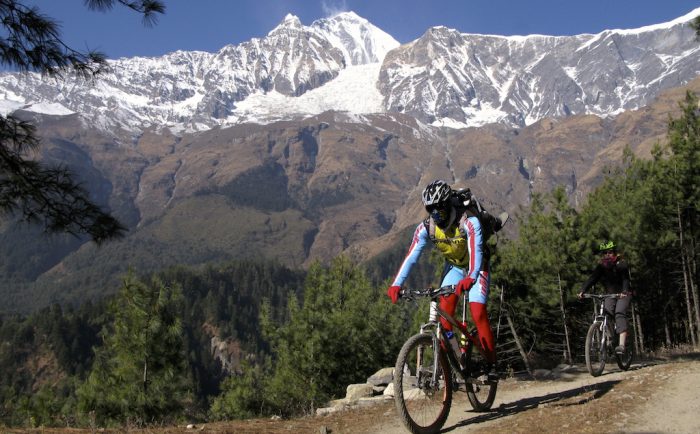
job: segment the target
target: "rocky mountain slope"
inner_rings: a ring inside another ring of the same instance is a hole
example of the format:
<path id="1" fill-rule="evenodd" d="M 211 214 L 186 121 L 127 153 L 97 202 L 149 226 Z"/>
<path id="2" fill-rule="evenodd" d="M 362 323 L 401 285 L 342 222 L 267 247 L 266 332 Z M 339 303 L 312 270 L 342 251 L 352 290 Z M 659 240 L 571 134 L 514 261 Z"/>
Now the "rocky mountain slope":
<path id="1" fill-rule="evenodd" d="M 700 92 L 700 50 L 686 17 L 667 24 L 640 29 L 561 38 L 537 36 L 507 38 L 465 34 L 434 27 L 415 42 L 398 47 L 391 37 L 354 14 L 344 14 L 304 27 L 291 15 L 265 38 L 225 48 L 215 54 L 178 52 L 158 59 L 121 59 L 112 63 L 113 71 L 88 88 L 72 81 L 50 82 L 31 75 L 0 74 L 0 109 L 35 122 L 43 139 L 42 159 L 69 167 L 83 180 L 95 198 L 131 228 L 126 239 L 98 247 L 79 239 L 43 236 L 5 219 L 0 225 L 0 283 L 8 311 L 82 298 L 81 288 L 90 287 L 95 294 L 114 291 L 118 277 L 131 267 L 144 274 L 176 263 L 197 264 L 243 257 L 272 257 L 296 267 L 344 253 L 363 260 L 402 240 L 398 236 L 421 219 L 420 191 L 430 180 L 441 177 L 457 185 L 468 185 L 493 210 L 515 212 L 535 193 L 563 184 L 576 204 L 599 182 L 603 165 L 616 163 L 627 144 L 641 157 L 665 135 L 668 116 L 675 114 L 686 91 Z"/>

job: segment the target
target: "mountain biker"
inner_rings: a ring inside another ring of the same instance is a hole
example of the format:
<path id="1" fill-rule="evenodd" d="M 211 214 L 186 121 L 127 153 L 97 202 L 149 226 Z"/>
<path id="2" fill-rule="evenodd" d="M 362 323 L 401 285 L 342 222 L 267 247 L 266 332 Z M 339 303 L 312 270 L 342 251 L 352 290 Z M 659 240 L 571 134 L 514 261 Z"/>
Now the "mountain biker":
<path id="1" fill-rule="evenodd" d="M 418 260 L 425 246 L 431 241 L 445 257 L 445 262 L 441 286 L 456 285 L 456 293 L 440 297 L 440 307 L 450 315 L 454 315 L 459 297 L 463 293 L 468 292 L 470 311 L 482 344 L 488 356 L 489 367 L 487 372 L 490 381 L 498 377 L 495 368 L 496 359 L 495 346 L 486 308 L 490 282 L 489 267 L 489 252 L 484 239 L 484 231 L 489 230 L 496 232 L 501 229 L 509 216 L 504 213 L 497 219 L 488 215 L 491 228 L 482 228 L 482 221 L 472 212 L 464 207 L 456 193 L 445 181 L 435 180 L 426 187 L 422 194 L 422 202 L 429 214 L 428 218 L 417 225 L 408 253 L 387 293 L 393 303 L 397 303 L 401 288 L 413 266 Z M 443 329 L 447 331 L 452 330 L 451 324 L 440 317 Z"/>
<path id="2" fill-rule="evenodd" d="M 616 331 L 619 335 L 619 344 L 615 349 L 616 354 L 624 354 L 627 335 L 628 323 L 626 313 L 633 295 L 630 289 L 630 285 L 628 264 L 618 252 L 614 241 L 605 241 L 599 245 L 600 260 L 590 276 L 581 288 L 578 295 L 579 299 L 595 284 L 600 282 L 608 293 L 620 293 L 623 298 L 605 298 L 605 309 L 607 313 L 615 318 Z"/>

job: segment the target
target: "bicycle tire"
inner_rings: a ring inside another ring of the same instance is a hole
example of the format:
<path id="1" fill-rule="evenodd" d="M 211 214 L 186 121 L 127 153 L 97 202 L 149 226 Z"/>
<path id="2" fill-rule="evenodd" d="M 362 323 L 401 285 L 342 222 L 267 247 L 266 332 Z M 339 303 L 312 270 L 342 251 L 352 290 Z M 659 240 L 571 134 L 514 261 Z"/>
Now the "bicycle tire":
<path id="1" fill-rule="evenodd" d="M 394 395 L 396 407 L 402 421 L 411 433 L 418 434 L 430 434 L 439 432 L 448 417 L 452 401 L 453 383 L 449 363 L 442 349 L 438 348 L 437 372 L 438 378 L 436 389 L 429 385 L 433 375 L 434 359 L 433 335 L 428 333 L 420 333 L 409 338 L 403 346 L 397 358 L 394 373 Z M 422 349 L 422 358 L 418 360 L 419 349 Z"/>
<path id="2" fill-rule="evenodd" d="M 634 332 L 629 328 L 625 343 L 625 354 L 623 355 L 615 354 L 616 361 L 619 368 L 624 371 L 628 370 L 630 367 L 634 358 L 634 341 L 635 339 Z"/>
<path id="3" fill-rule="evenodd" d="M 470 403 L 473 409 L 478 412 L 485 412 L 491 409 L 496 395 L 498 383 L 496 382 L 484 384 L 475 384 L 467 381 L 466 386 L 466 392 Z M 467 347 L 467 369 L 470 373 L 470 377 L 476 377 L 483 373 L 477 372 L 479 366 L 483 367 L 487 366 L 487 362 L 479 351 L 474 349 L 474 345 L 472 344 Z"/>
<path id="4" fill-rule="evenodd" d="M 585 349 L 586 366 L 590 374 L 595 377 L 599 376 L 603 371 L 605 366 L 607 349 L 603 343 L 603 332 L 601 329 L 601 323 L 596 321 L 589 327 L 586 338 Z"/>

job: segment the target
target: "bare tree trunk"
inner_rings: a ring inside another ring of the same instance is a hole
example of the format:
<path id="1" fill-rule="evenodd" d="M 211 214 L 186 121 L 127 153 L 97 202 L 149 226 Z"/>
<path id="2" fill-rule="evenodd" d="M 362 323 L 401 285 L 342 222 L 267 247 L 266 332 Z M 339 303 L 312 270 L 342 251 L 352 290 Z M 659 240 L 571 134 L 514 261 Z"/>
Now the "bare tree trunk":
<path id="1" fill-rule="evenodd" d="M 682 265 L 683 269 L 685 298 L 687 310 L 688 320 L 688 332 L 690 336 L 693 347 L 697 345 L 693 311 L 693 304 L 691 300 L 691 292 L 689 281 L 689 270 L 684 249 L 681 249 Z"/>
<path id="2" fill-rule="evenodd" d="M 508 310 L 506 309 L 505 313 L 506 319 L 518 349 L 520 353 L 526 368 L 529 374 L 533 373 L 532 372 L 528 359 L 527 355 L 516 332 L 515 328 L 510 317 Z"/>
<path id="3" fill-rule="evenodd" d="M 669 348 L 672 346 L 672 343 L 670 330 L 667 309 L 664 309 L 664 325 L 665 339 L 666 347 Z"/>
<path id="4" fill-rule="evenodd" d="M 634 340 L 635 350 L 636 354 L 642 354 L 645 350 L 644 345 L 643 332 L 641 323 L 641 319 L 637 312 L 635 308 L 635 303 L 633 298 L 631 305 L 631 312 L 633 324 L 634 332 Z M 628 270 L 630 282 L 630 289 L 633 294 L 635 288 L 633 284 L 631 267 L 628 267 Z"/>
<path id="5" fill-rule="evenodd" d="M 679 206 L 677 204 L 677 216 L 679 235 L 681 259 L 682 259 L 682 264 L 684 283 L 684 289 L 686 301 L 688 321 L 688 331 L 694 348 L 697 344 L 693 314 L 693 308 L 691 302 L 691 293 L 689 281 L 689 274 L 690 268 L 687 262 L 686 251 L 684 240 L 684 234 L 681 215 Z"/>
<path id="6" fill-rule="evenodd" d="M 690 245 L 691 243 L 690 250 L 693 254 L 688 259 L 689 277 L 691 293 L 693 300 L 695 313 L 696 335 L 696 341 L 700 343 L 700 297 L 698 293 L 698 288 L 695 279 L 697 268 L 695 253 L 695 241 L 691 236 Z"/>
<path id="7" fill-rule="evenodd" d="M 564 302 L 564 297 L 560 274 L 558 271 L 557 273 L 559 290 L 560 294 L 560 305 L 564 327 L 564 331 L 565 339 L 566 350 L 565 354 L 566 362 L 570 364 L 572 363 L 569 335 L 566 313 Z"/>
<path id="8" fill-rule="evenodd" d="M 635 352 L 636 350 L 638 355 L 644 353 L 644 332 L 642 329 L 642 320 L 639 316 L 639 314 L 634 307 L 634 303 L 632 303 L 632 324 L 634 328 L 634 338 Z"/>
<path id="9" fill-rule="evenodd" d="M 148 372 L 147 368 L 148 364 L 147 361 L 144 361 L 143 378 L 143 385 L 144 393 L 147 392 L 147 370 Z"/>

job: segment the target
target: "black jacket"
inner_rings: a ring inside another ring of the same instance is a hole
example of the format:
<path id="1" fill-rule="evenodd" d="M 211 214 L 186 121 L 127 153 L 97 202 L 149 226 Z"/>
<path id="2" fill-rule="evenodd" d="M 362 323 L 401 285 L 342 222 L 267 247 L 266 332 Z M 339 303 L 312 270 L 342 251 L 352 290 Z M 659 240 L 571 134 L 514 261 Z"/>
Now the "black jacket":
<path id="1" fill-rule="evenodd" d="M 591 275 L 581 288 L 580 292 L 583 293 L 590 289 L 594 284 L 599 283 L 603 286 L 608 293 L 618 293 L 622 292 L 629 293 L 630 282 L 628 266 L 625 260 L 620 258 L 612 267 L 606 267 L 601 263 L 598 264 Z"/>

